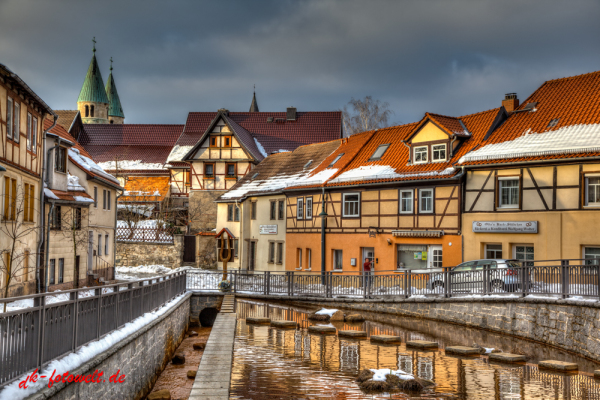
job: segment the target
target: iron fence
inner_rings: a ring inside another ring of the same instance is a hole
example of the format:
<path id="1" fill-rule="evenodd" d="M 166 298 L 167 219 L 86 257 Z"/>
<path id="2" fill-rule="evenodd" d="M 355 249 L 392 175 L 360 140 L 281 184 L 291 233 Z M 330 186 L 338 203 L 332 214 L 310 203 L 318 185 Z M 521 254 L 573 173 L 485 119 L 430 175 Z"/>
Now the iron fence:
<path id="1" fill-rule="evenodd" d="M 126 243 L 129 242 L 141 242 L 158 243 L 173 244 L 175 240 L 173 236 L 177 229 L 174 227 L 116 227 L 116 237 L 117 241 Z"/>
<path id="2" fill-rule="evenodd" d="M 0 299 L 0 311 L 4 305 L 17 302 L 30 307 L 0 313 L 0 386 L 6 385 L 26 373 L 36 368 L 40 369 L 51 361 L 71 352 L 75 352 L 80 347 L 98 339 L 146 313 L 156 309 L 186 291 L 186 276 L 184 272 L 179 272 L 164 277 L 110 285 L 99 287 L 64 291 L 11 298 Z"/>
<path id="3" fill-rule="evenodd" d="M 369 298 L 370 297 L 407 297 L 416 296 L 449 297 L 474 295 L 479 296 L 550 296 L 560 298 L 584 298 L 600 300 L 600 263 L 584 260 L 562 260 L 559 264 L 549 265 L 547 261 L 522 263 L 512 262 L 504 266 L 493 263 L 450 269 L 431 271 L 424 270 L 416 271 L 407 270 L 379 271 L 374 274 L 365 273 L 347 275 L 329 271 L 324 274 L 292 271 L 282 272 L 257 272 L 233 270 L 228 272 L 227 278 L 230 282 L 232 291 L 236 292 L 272 295 Z M 187 282 L 189 290 L 212 291 L 217 290 L 223 274 L 218 272 L 188 270 Z"/>

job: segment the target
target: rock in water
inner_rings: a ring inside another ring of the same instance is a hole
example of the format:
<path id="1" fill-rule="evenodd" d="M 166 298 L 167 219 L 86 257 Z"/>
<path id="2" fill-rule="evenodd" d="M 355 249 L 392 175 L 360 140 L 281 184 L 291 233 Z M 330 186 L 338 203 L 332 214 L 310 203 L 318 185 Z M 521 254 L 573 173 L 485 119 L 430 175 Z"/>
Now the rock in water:
<path id="1" fill-rule="evenodd" d="M 185 355 L 182 353 L 177 353 L 172 359 L 172 363 L 175 364 L 185 364 Z"/>
<path id="2" fill-rule="evenodd" d="M 344 321 L 344 315 L 342 311 L 338 310 L 331 316 L 329 320 L 332 321 Z"/>
<path id="3" fill-rule="evenodd" d="M 171 400 L 171 395 L 169 390 L 164 389 L 156 392 L 151 393 L 147 396 L 147 400 Z"/>
<path id="4" fill-rule="evenodd" d="M 190 379 L 194 379 L 196 377 L 197 371 L 193 370 L 189 370 L 188 372 L 187 370 L 187 377 Z"/>
<path id="5" fill-rule="evenodd" d="M 199 342 L 195 342 L 197 343 L 193 343 L 193 349 L 196 350 L 204 350 L 205 348 L 205 343 Z"/>
<path id="6" fill-rule="evenodd" d="M 363 382 L 371 379 L 374 375 L 374 373 L 369 369 L 363 369 L 359 374 L 357 378 L 357 382 Z"/>
<path id="7" fill-rule="evenodd" d="M 190 331 L 188 334 L 189 337 L 193 337 L 198 336 L 198 333 L 195 331 Z"/>
<path id="8" fill-rule="evenodd" d="M 358 314 L 351 314 L 345 317 L 345 322 L 364 322 L 365 320 L 365 319 L 362 315 Z"/>

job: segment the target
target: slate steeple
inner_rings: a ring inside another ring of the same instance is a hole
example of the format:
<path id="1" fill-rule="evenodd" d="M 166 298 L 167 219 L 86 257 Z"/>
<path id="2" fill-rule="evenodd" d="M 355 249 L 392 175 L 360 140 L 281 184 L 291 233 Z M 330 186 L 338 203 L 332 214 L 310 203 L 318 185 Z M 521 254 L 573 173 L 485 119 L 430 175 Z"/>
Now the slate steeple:
<path id="1" fill-rule="evenodd" d="M 113 70 L 112 63 L 113 61 L 111 56 L 110 63 L 111 61 L 110 71 L 106 86 L 106 94 L 108 98 L 109 105 L 108 114 L 109 123 L 113 124 L 123 124 L 125 118 L 114 80 L 112 72 Z"/>
<path id="2" fill-rule="evenodd" d="M 259 112 L 258 103 L 257 105 L 256 94 L 254 90 L 254 93 L 252 101 L 249 112 Z M 255 86 L 254 87 L 255 89 Z"/>
<path id="3" fill-rule="evenodd" d="M 96 50 L 95 45 L 96 42 L 94 37 L 93 55 L 82 87 L 79 96 L 77 104 L 84 123 L 108 123 L 107 114 L 109 101 L 105 89 L 101 74 L 95 55 Z"/>

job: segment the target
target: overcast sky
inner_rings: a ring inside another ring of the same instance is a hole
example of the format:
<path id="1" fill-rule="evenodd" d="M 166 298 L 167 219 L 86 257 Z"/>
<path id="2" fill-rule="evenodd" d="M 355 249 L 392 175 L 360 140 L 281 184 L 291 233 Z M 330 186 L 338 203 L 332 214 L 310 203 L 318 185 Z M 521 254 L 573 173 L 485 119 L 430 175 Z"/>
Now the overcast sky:
<path id="1" fill-rule="evenodd" d="M 302 111 L 324 111 L 341 109 L 351 97 L 361 98 L 367 95 L 390 103 L 394 123 L 418 121 L 426 111 L 457 116 L 498 107 L 505 93 L 517 92 L 521 102 L 545 80 L 600 70 L 600 1 L 596 0 L 502 0 L 332 1 L 251 1 L 247 0 L 193 1 L 170 1 L 0 0 L 0 60 L 25 80 L 54 109 L 74 109 L 92 54 L 92 36 L 97 40 L 97 57 L 106 84 L 111 56 L 114 60 L 114 75 L 127 123 L 184 123 L 188 111 L 215 111 L 220 108 L 248 112 L 255 83 L 260 111 L 282 111 L 293 105 Z"/>

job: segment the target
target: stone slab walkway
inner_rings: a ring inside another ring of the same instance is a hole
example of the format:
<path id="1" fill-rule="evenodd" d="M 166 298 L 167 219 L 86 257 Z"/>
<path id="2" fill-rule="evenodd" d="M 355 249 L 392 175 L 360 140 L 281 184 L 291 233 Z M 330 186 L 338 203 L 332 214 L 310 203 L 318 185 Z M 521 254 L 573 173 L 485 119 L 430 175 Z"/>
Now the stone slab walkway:
<path id="1" fill-rule="evenodd" d="M 190 395 L 189 400 L 224 400 L 229 399 L 229 392 L 231 376 L 233 352 L 236 324 L 236 314 L 232 312 L 221 312 L 218 315 L 213 326 L 200 363 Z"/>

